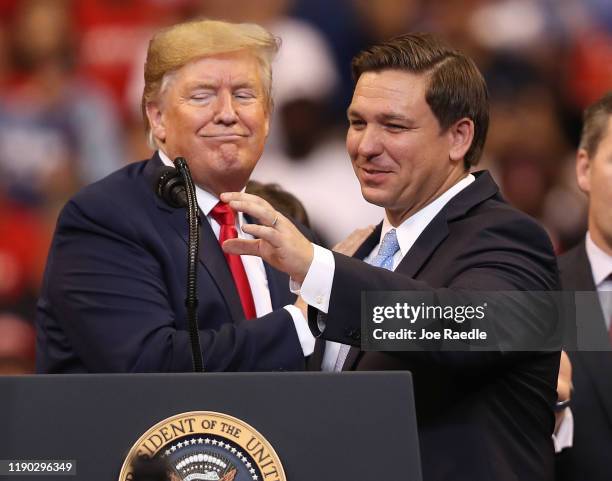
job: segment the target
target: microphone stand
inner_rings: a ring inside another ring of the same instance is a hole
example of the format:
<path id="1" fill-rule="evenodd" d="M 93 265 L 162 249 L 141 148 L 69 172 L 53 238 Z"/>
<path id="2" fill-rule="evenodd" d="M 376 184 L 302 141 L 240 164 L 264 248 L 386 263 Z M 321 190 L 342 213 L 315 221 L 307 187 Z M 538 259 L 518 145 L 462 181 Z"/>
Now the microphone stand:
<path id="1" fill-rule="evenodd" d="M 199 332 L 197 314 L 198 301 L 197 294 L 197 268 L 200 237 L 199 222 L 200 224 L 199 211 L 194 184 L 186 161 L 183 157 L 177 157 L 174 161 L 175 168 L 184 180 L 185 190 L 187 201 L 187 216 L 189 228 L 188 235 L 188 256 L 187 279 L 187 290 L 185 302 L 187 310 L 187 317 L 192 354 L 193 366 L 194 372 L 204 372 L 203 361 L 199 338 Z"/>

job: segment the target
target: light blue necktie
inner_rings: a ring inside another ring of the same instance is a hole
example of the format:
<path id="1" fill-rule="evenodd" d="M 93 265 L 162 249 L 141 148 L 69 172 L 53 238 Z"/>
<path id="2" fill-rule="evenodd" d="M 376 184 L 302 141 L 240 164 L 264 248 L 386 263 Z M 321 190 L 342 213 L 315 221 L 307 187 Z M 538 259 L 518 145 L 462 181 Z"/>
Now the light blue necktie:
<path id="1" fill-rule="evenodd" d="M 393 270 L 393 258 L 400 248 L 395 229 L 390 229 L 385 235 L 382 241 L 377 254 L 374 258 L 373 258 L 366 262 L 371 265 L 389 270 Z M 341 371 L 350 350 L 350 346 L 342 344 L 340 348 L 336 362 L 334 366 L 334 371 Z"/>

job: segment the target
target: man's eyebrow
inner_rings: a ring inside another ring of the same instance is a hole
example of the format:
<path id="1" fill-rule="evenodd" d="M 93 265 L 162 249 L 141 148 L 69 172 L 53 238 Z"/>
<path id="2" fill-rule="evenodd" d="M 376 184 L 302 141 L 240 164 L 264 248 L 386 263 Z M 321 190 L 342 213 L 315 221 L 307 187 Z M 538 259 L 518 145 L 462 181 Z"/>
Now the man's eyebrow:
<path id="1" fill-rule="evenodd" d="M 186 90 L 191 91 L 201 89 L 205 90 L 208 89 L 214 89 L 219 86 L 219 82 L 209 81 L 194 81 L 185 85 Z M 255 89 L 256 87 L 255 83 L 248 80 L 244 80 L 231 85 L 233 90 L 244 89 Z"/>
<path id="2" fill-rule="evenodd" d="M 405 115 L 397 113 L 383 113 L 378 116 L 379 120 L 386 121 L 399 121 L 409 123 L 415 123 L 413 119 Z"/>
<path id="3" fill-rule="evenodd" d="M 391 121 L 399 121 L 411 124 L 415 124 L 415 120 L 403 114 L 390 112 L 386 113 L 381 113 L 376 116 L 377 120 L 382 122 Z M 350 107 L 347 110 L 347 118 L 357 117 L 361 117 L 361 114 L 357 111 Z"/>
<path id="4" fill-rule="evenodd" d="M 211 81 L 196 81 L 188 83 L 185 86 L 186 90 L 207 89 L 216 88 L 217 84 Z"/>
<path id="5" fill-rule="evenodd" d="M 256 86 L 256 82 L 251 80 L 246 79 L 248 80 L 242 80 L 232 84 L 232 87 L 236 89 L 243 88 L 255 88 Z"/>

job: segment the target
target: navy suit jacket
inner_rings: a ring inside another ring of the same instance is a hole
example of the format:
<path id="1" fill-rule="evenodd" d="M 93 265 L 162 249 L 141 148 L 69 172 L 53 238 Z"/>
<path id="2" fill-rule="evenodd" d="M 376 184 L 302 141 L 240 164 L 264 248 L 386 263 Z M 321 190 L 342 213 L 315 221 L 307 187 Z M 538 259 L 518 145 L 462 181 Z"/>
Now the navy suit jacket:
<path id="1" fill-rule="evenodd" d="M 553 405 L 556 400 L 556 386 L 560 352 L 365 352 L 353 347 L 344 365 L 344 370 L 407 370 L 412 371 L 424 481 L 550 481 L 554 476 L 554 455 L 551 437 L 554 426 Z M 546 291 L 559 289 L 557 265 L 550 240 L 540 225 L 504 202 L 488 172 L 480 172 L 473 183 L 456 195 L 429 224 L 393 272 L 366 264 L 360 260 L 369 254 L 380 239 L 380 226 L 351 258 L 335 253 L 335 270 L 328 313 L 324 318 L 326 326 L 322 333 L 318 332 L 317 312 L 311 308 L 309 314 L 311 329 L 325 339 L 359 347 L 361 335 L 361 291 L 429 291 L 435 288 L 441 296 L 458 291 L 469 297 L 470 291 Z M 509 331 L 553 335 L 557 325 L 550 325 L 535 313 L 520 313 L 515 324 L 506 327 Z M 317 347 L 310 361 L 315 365 L 323 356 L 322 343 L 317 341 Z"/>
<path id="2" fill-rule="evenodd" d="M 573 390 L 571 407 L 574 418 L 574 430 L 573 447 L 563 451 L 559 457 L 557 479 L 565 481 L 608 481 L 612 479 L 612 351 L 568 351 L 573 370 L 572 374 Z M 560 257 L 559 264 L 562 285 L 564 290 L 573 291 L 589 291 L 597 293 L 584 241 Z M 607 339 L 606 326 L 602 311 L 598 311 L 599 316 L 590 319 L 583 319 L 581 323 L 588 323 L 589 330 L 600 339 Z"/>
<path id="3" fill-rule="evenodd" d="M 187 260 L 187 222 L 185 210 L 171 208 L 155 195 L 152 185 L 162 161 L 155 155 L 151 160 L 131 164 L 102 180 L 83 189 L 67 203 L 60 215 L 48 259 L 37 313 L 37 371 L 45 373 L 107 372 L 175 372 L 193 370 L 185 304 Z M 266 265 L 266 271 L 273 311 L 263 317 L 246 321 L 231 274 L 220 246 L 208 222 L 202 220 L 198 282 L 200 340 L 205 370 L 212 371 L 296 370 L 304 368 L 304 357 L 291 316 L 282 306 L 293 303 L 294 299 L 288 288 L 288 276 Z"/>

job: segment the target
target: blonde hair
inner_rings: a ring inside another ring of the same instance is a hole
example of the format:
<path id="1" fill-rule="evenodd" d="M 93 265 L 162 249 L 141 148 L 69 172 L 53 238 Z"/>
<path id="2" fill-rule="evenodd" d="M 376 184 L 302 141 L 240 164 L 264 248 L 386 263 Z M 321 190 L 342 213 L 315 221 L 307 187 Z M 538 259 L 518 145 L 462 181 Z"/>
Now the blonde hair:
<path id="1" fill-rule="evenodd" d="M 243 23 L 239 24 L 213 20 L 196 20 L 174 25 L 162 30 L 153 36 L 149 44 L 144 71 L 145 86 L 143 91 L 141 107 L 150 146 L 156 148 L 146 110 L 147 104 L 158 99 L 172 79 L 172 75 L 186 64 L 204 57 L 246 50 L 250 51 L 258 61 L 261 69 L 261 77 L 269 113 L 272 108 L 272 76 L 271 63 L 279 48 L 281 42 L 264 28 L 255 24 Z"/>

